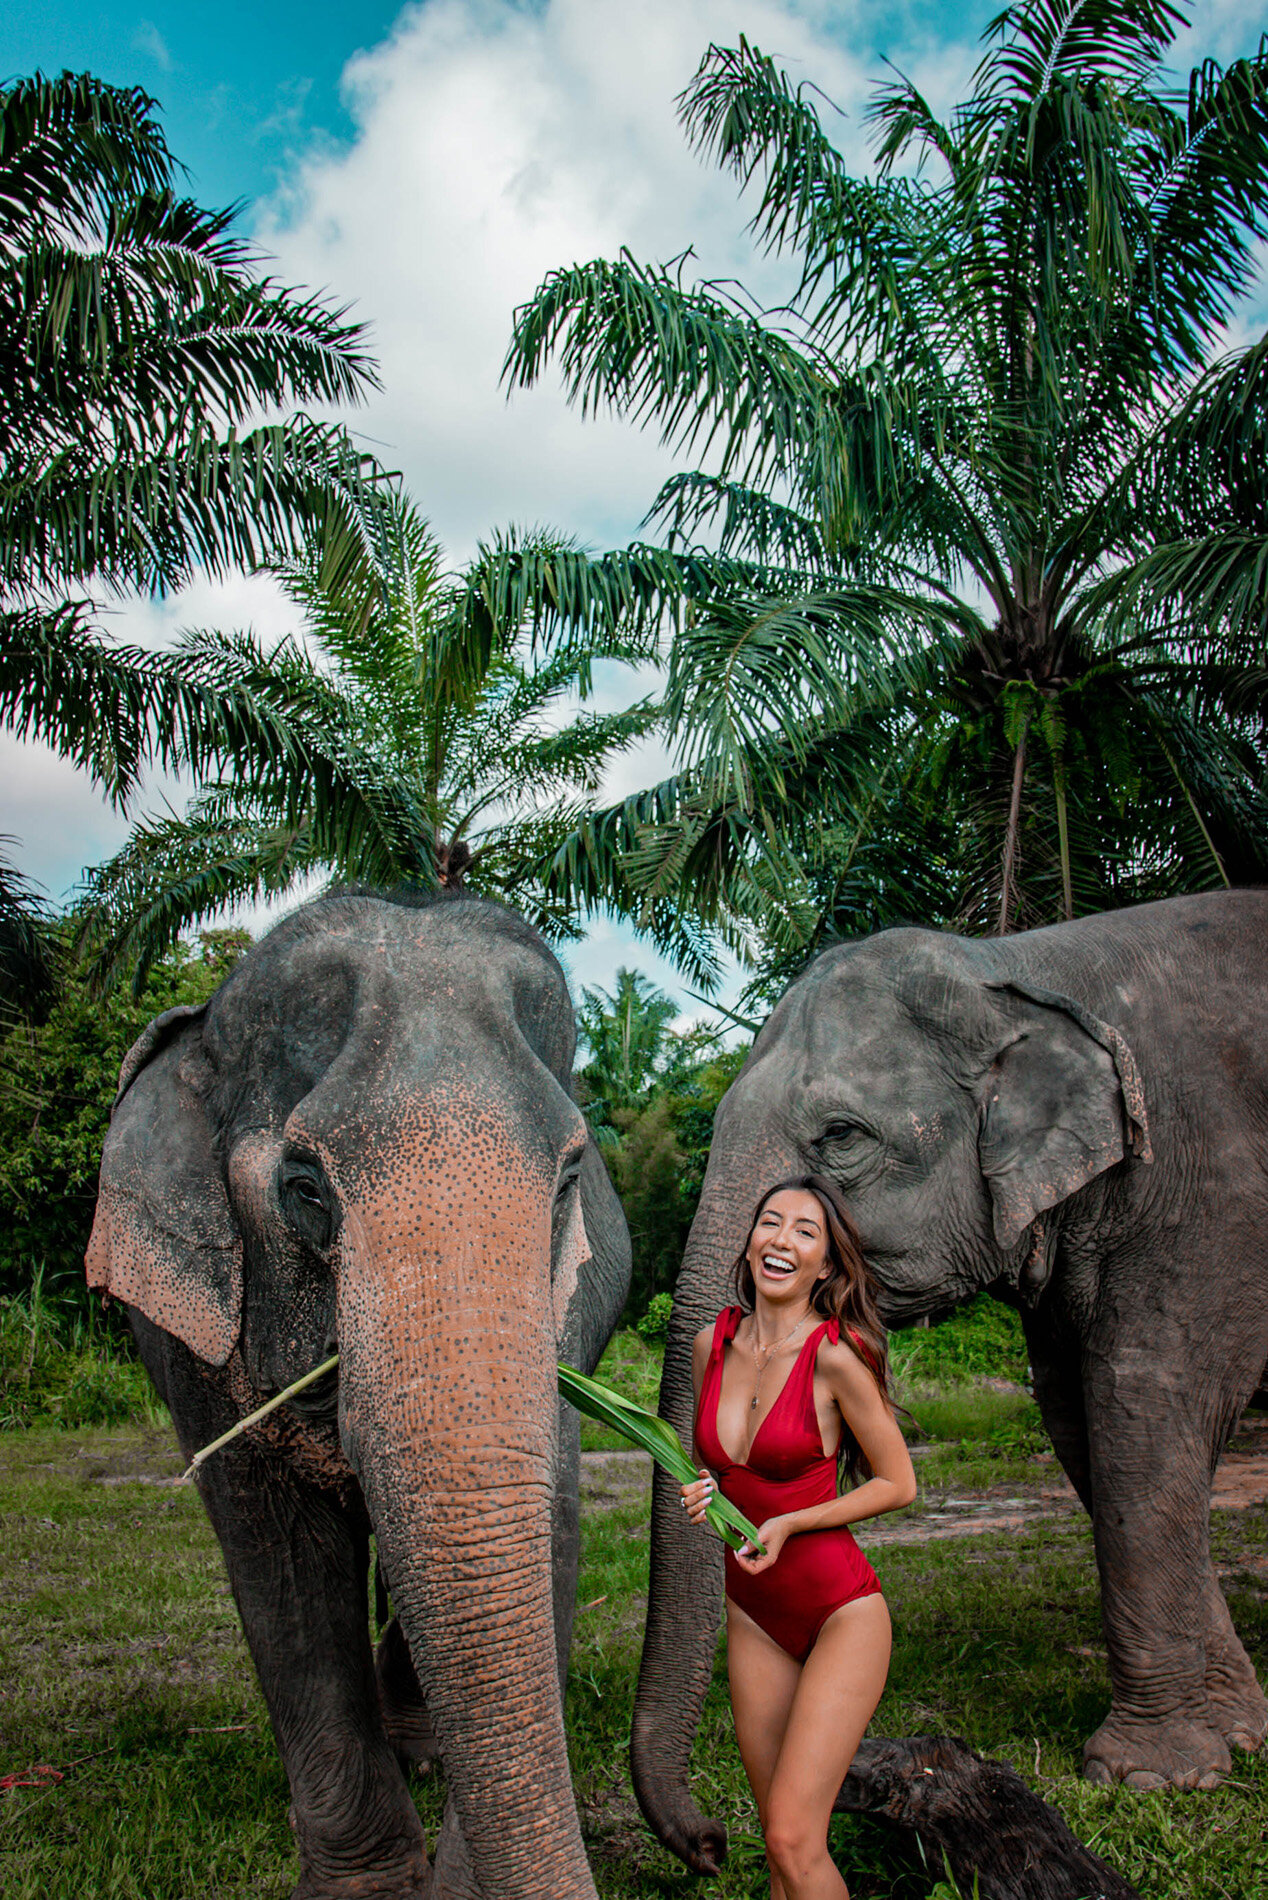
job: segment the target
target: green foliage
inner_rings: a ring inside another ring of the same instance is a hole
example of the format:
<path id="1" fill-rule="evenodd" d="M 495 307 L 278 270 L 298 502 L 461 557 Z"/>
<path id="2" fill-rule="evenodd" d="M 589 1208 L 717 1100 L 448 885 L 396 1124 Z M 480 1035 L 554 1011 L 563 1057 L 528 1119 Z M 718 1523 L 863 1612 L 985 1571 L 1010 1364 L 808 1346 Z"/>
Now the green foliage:
<path id="1" fill-rule="evenodd" d="M 625 256 L 555 270 L 518 314 L 504 372 L 512 388 L 537 381 L 553 358 L 583 413 L 611 406 L 711 464 L 673 476 L 650 509 L 668 545 L 571 566 L 548 611 L 565 626 L 618 612 L 667 659 L 666 725 L 678 768 L 669 780 L 586 819 L 540 871 L 552 897 L 620 909 L 705 982 L 720 942 L 758 965 L 755 994 L 772 995 L 822 942 L 906 920 L 994 931 L 1268 875 L 1268 784 L 1262 740 L 1268 503 L 1263 416 L 1268 337 L 1216 360 L 1268 229 L 1268 42 L 1224 70 L 1208 60 L 1175 92 L 1165 62 L 1181 16 L 1148 0 L 1071 11 L 1051 0 L 1025 0 L 992 21 L 969 95 L 942 123 L 901 73 L 879 84 L 869 113 L 877 161 L 871 177 L 851 177 L 825 131 L 817 96 L 749 42 L 709 48 L 679 103 L 688 137 L 750 191 L 756 242 L 800 265 L 798 288 L 781 309 Z"/>
<path id="2" fill-rule="evenodd" d="M 589 1058 L 578 1074 L 578 1098 L 601 1148 L 630 1226 L 633 1277 L 625 1315 L 637 1322 L 657 1297 L 671 1294 L 701 1190 L 717 1104 L 743 1062 L 744 1051 L 718 1049 L 719 1033 L 698 1027 L 677 1033 L 671 1027 L 677 1006 L 638 972 L 621 968 L 612 995 L 598 988 L 585 990 L 579 1016 L 583 1045 Z"/>
<path id="3" fill-rule="evenodd" d="M 646 1311 L 636 1324 L 636 1330 L 642 1338 L 653 1344 L 663 1347 L 667 1335 L 672 1309 L 672 1293 L 660 1292 L 651 1297 Z"/>
<path id="4" fill-rule="evenodd" d="M 1029 1372 L 1028 1355 L 1020 1319 L 1015 1310 L 982 1293 L 932 1326 L 908 1328 L 890 1335 L 890 1356 L 895 1375 L 909 1391 L 926 1384 L 944 1386 L 960 1384 L 974 1378 L 1008 1379 L 1019 1385 L 1027 1384 Z"/>
<path id="5" fill-rule="evenodd" d="M 297 414 L 259 426 L 257 415 L 302 404 L 353 403 L 376 379 L 360 327 L 320 298 L 275 284 L 232 228 L 234 212 L 206 211 L 178 193 L 179 171 L 148 95 L 80 74 L 18 79 L 0 86 L 0 689 L 0 721 L 21 737 L 40 738 L 90 772 L 112 799 L 127 800 L 148 761 L 202 775 L 215 763 L 248 776 L 295 745 L 275 707 L 259 702 L 244 679 L 215 682 L 195 657 L 117 646 L 100 628 L 88 591 L 177 588 L 195 568 L 250 566 L 299 546 L 304 529 L 322 521 L 332 581 L 344 588 L 363 580 L 380 473 L 341 428 Z"/>
<path id="6" fill-rule="evenodd" d="M 153 1016 L 175 1005 L 205 1003 L 247 940 L 244 932 L 211 933 L 202 954 L 183 945 L 152 969 L 138 998 L 116 992 L 102 999 L 90 991 L 81 969 L 70 961 L 57 999 L 43 1024 L 11 1026 L 0 1047 L 5 1086 L 0 1093 L 0 1293 L 25 1298 L 39 1269 L 46 1294 L 88 1301 L 82 1264 L 92 1219 L 102 1147 L 123 1055 Z"/>
<path id="7" fill-rule="evenodd" d="M 375 517 L 381 533 L 366 586 L 331 585 L 328 542 L 318 534 L 277 574 L 304 619 L 305 639 L 266 647 L 250 634 L 204 631 L 186 636 L 179 653 L 228 684 L 241 683 L 284 718 L 292 743 L 288 752 L 205 785 L 184 815 L 142 821 L 116 857 L 89 874 L 80 930 L 97 976 L 107 981 L 130 969 L 134 981 L 189 928 L 234 902 L 293 893 L 316 874 L 382 887 L 468 887 L 512 902 L 549 935 L 576 935 L 571 915 L 543 899 L 525 873 L 570 830 L 608 759 L 647 732 L 657 713 L 647 702 L 613 715 L 570 710 L 568 702 L 585 693 L 597 645 L 583 643 L 530 665 L 521 649 L 519 627 L 490 610 L 467 574 L 449 575 L 432 531 L 407 496 L 383 499 Z"/>
<path id="8" fill-rule="evenodd" d="M 114 1328 L 100 1318 L 100 1309 L 69 1296 L 54 1300 L 43 1293 L 43 1270 L 38 1268 L 27 1293 L 0 1296 L 0 1431 L 53 1425 L 68 1430 L 136 1422 L 167 1423 L 169 1418 L 144 1370 Z"/>

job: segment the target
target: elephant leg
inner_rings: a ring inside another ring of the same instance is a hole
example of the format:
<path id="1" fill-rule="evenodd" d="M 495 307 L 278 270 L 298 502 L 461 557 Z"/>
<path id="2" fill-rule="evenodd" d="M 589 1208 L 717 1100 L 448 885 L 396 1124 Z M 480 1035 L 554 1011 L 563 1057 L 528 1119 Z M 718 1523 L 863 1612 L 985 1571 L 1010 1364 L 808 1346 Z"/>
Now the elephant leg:
<path id="1" fill-rule="evenodd" d="M 326 1491 L 299 1479 L 280 1458 L 262 1456 L 240 1441 L 203 1465 L 197 1484 L 224 1556 L 231 1585 L 291 1788 L 290 1819 L 300 1854 L 301 1876 L 291 1900 L 430 1900 L 432 1885 L 420 1820 L 380 1720 L 367 1609 L 369 1562 L 368 1525 Z M 134 1313 L 133 1326 L 143 1358 L 171 1409 L 185 1457 L 236 1422 L 237 1411 L 216 1379 L 185 1348 Z"/>
<path id="2" fill-rule="evenodd" d="M 425 1773 L 437 1757 L 438 1751 L 424 1697 L 409 1649 L 398 1619 L 394 1615 L 382 1632 L 375 1650 L 375 1670 L 381 1716 L 388 1739 L 398 1758 Z"/>
<path id="3" fill-rule="evenodd" d="M 1081 1355 L 1077 1342 L 1060 1338 L 1038 1328 L 1028 1314 L 1023 1319 L 1036 1401 L 1057 1457 L 1084 1507 L 1091 1513 L 1092 1499 L 1087 1420 L 1083 1394 Z"/>
<path id="4" fill-rule="evenodd" d="M 1213 1568 L 1209 1568 L 1203 1600 L 1206 1659 L 1206 1692 L 1213 1719 L 1229 1745 L 1255 1751 L 1268 1736 L 1268 1702 L 1258 1682 L 1253 1665 L 1235 1631 L 1224 1595 Z"/>
<path id="5" fill-rule="evenodd" d="M 1170 1369 L 1184 1360 L 1159 1345 L 1122 1350 L 1095 1361 L 1089 1374 L 1088 1407 L 1094 1532 L 1113 1695 L 1109 1717 L 1084 1746 L 1085 1774 L 1094 1781 L 1123 1780 L 1135 1787 L 1214 1785 L 1232 1765 L 1226 1740 L 1208 1697 L 1208 1601 L 1218 1590 L 1208 1550 L 1211 1441 L 1181 1375 Z"/>
<path id="6" fill-rule="evenodd" d="M 292 1800 L 290 1818 L 300 1854 L 301 1876 L 292 1900 L 422 1900 L 433 1891 L 421 1825 L 380 1717 L 366 1606 L 369 1531 L 354 1524 L 330 1497 L 273 1468 L 264 1473 L 255 1459 L 221 1456 L 201 1482 L 204 1501 L 226 1559 L 230 1580 L 289 1781 Z"/>

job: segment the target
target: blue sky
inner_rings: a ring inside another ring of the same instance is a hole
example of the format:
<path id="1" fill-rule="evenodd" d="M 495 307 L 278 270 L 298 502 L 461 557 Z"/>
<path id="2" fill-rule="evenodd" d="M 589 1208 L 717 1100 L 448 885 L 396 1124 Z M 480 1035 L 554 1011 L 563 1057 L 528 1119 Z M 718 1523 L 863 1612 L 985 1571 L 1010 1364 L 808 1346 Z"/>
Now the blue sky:
<path id="1" fill-rule="evenodd" d="M 385 37 L 401 9 L 390 0 L 308 0 L 268 0 L 262 4 L 153 4 L 136 7 L 86 5 L 80 0 L 7 0 L 0 32 L 0 64 L 6 74 L 86 68 L 113 82 L 139 86 L 161 101 L 169 142 L 190 171 L 192 191 L 206 203 L 258 199 L 277 187 L 298 152 L 317 140 L 336 145 L 351 138 L 352 123 L 340 100 L 340 78 L 348 58 Z"/>
<path id="2" fill-rule="evenodd" d="M 782 267 L 754 257 L 733 180 L 704 165 L 685 147 L 672 104 L 710 40 L 731 43 L 742 32 L 825 93 L 832 137 L 856 170 L 869 162 L 861 115 L 886 58 L 914 77 L 938 111 L 964 96 L 996 0 L 852 0 L 430 0 L 400 8 L 385 0 L 277 0 L 87 5 L 78 0 L 8 0 L 0 19 L 0 75 L 85 67 L 157 97 L 170 143 L 204 204 L 244 201 L 243 222 L 286 282 L 327 289 L 368 321 L 385 389 L 349 421 L 407 483 L 456 560 L 498 524 L 548 522 L 598 547 L 626 541 L 676 458 L 619 420 L 583 421 L 565 406 L 553 377 L 508 405 L 497 382 L 514 309 L 554 266 L 620 251 L 657 261 L 694 247 L 700 277 L 739 278 L 768 303 L 781 300 Z M 57 899 L 122 841 L 127 823 L 49 753 L 0 736 L 0 831 L 23 839 L 19 863 Z M 244 577 L 214 586 L 200 580 L 176 601 L 125 603 L 111 611 L 120 636 L 160 644 L 185 625 L 254 625 L 265 635 L 293 631 L 293 619 L 270 586 Z M 1268 28 L 1268 0 L 1204 0 L 1177 50 L 1177 64 L 1237 57 Z M 631 961 L 674 988 L 672 972 L 625 931 L 601 924 L 569 959 L 577 982 L 610 984 L 618 961 Z M 660 775 L 669 761 L 654 750 L 618 763 L 605 790 L 615 798 Z M 607 705 L 638 697 L 640 683 L 612 668 L 602 681 Z M 1268 309 L 1262 285 L 1241 332 L 1262 328 Z M 158 783 L 146 797 L 181 802 L 182 787 Z"/>

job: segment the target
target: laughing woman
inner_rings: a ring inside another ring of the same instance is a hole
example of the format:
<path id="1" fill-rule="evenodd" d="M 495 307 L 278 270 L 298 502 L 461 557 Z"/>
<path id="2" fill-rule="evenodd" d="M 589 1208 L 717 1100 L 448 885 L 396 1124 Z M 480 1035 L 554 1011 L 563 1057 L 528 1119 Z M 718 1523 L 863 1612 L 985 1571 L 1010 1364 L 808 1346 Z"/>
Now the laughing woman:
<path id="1" fill-rule="evenodd" d="M 714 1485 L 759 1527 L 763 1551 L 726 1552 L 728 1668 L 737 1741 L 760 1816 L 770 1872 L 771 1900 L 848 1900 L 848 1891 L 827 1850 L 831 1806 L 882 1692 L 890 1658 L 891 1624 L 878 1581 L 847 1526 L 908 1504 L 915 1498 L 915 1474 L 888 1395 L 885 1341 L 856 1232 L 836 1185 L 820 1176 L 782 1182 L 762 1196 L 736 1267 L 737 1306 L 729 1307 L 694 1342 L 696 1482 L 683 1487 L 684 1507 L 701 1526 Z M 838 1496 L 836 1462 L 841 1451 L 850 1477 L 864 1480 Z"/>

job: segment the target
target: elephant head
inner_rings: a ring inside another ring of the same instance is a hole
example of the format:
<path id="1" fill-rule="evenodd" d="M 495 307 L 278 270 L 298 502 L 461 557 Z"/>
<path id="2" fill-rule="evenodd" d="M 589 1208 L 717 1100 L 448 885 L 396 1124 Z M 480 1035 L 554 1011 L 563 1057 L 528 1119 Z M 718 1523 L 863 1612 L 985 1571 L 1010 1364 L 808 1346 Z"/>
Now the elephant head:
<path id="1" fill-rule="evenodd" d="M 534 932 L 502 908 L 467 897 L 412 906 L 352 893 L 320 900 L 288 918 L 243 960 L 205 1008 L 157 1018 L 128 1058 L 105 1152 L 88 1277 L 186 1345 L 205 1367 L 235 1369 L 254 1395 L 272 1393 L 338 1350 L 338 1444 L 362 1491 L 385 1576 L 426 1693 L 455 1809 L 481 1891 L 502 1896 L 594 1895 L 576 1819 L 563 1732 L 552 1596 L 552 1518 L 561 1458 L 556 1366 L 559 1353 L 591 1367 L 626 1296 L 629 1250 L 618 1205 L 570 1092 L 574 1021 L 561 969 Z"/>
<path id="2" fill-rule="evenodd" d="M 744 1068 L 719 1107 L 703 1191 L 676 1288 L 660 1408 L 684 1437 L 692 1430 L 691 1339 L 732 1297 L 728 1276 L 757 1196 L 769 1182 L 814 1169 L 840 1182 L 856 1219 L 888 1324 L 899 1324 L 948 1309 L 984 1285 L 1002 1282 L 1023 1302 L 1039 1299 L 1051 1271 L 1057 1227 L 1070 1201 L 1129 1156 L 1150 1159 L 1143 1091 L 1132 1053 L 1122 1035 L 1071 998 L 1035 984 L 1001 946 L 916 930 L 898 930 L 828 951 L 789 989 L 759 1035 Z M 650 1616 L 633 1731 L 635 1786 L 647 1817 L 667 1844 L 701 1872 L 713 1865 L 725 1836 L 697 1812 L 686 1789 L 686 1763 L 711 1665 L 721 1565 L 708 1541 L 684 1534 L 668 1485 L 654 1502 Z"/>

